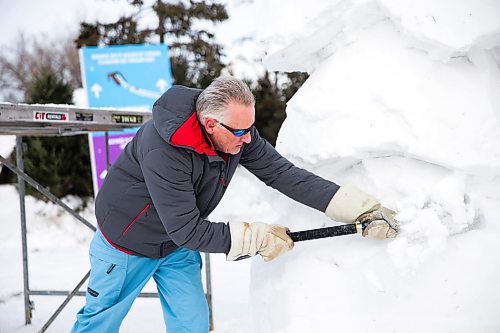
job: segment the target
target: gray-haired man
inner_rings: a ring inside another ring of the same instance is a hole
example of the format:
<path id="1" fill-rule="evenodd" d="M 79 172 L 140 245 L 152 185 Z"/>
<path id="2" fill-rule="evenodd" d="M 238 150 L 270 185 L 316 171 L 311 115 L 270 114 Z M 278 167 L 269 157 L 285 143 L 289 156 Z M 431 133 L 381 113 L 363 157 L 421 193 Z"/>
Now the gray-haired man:
<path id="1" fill-rule="evenodd" d="M 206 219 L 221 200 L 239 163 L 265 183 L 297 201 L 323 212 L 338 222 L 372 221 L 362 234 L 376 239 L 395 236 L 395 227 L 379 217 L 393 214 L 380 205 L 377 200 L 351 185 L 339 186 L 294 165 L 279 154 L 271 145 L 261 138 L 253 126 L 255 119 L 254 98 L 248 87 L 240 80 L 230 77 L 220 77 L 203 91 L 180 86 L 171 87 L 153 106 L 153 120 L 144 124 L 110 169 L 96 200 L 96 215 L 99 227 L 90 247 L 91 271 L 85 305 L 78 314 L 72 332 L 117 332 L 132 303 L 148 280 L 152 277 L 156 281 L 167 328 L 173 332 L 208 332 L 208 312 L 201 281 L 201 260 L 199 252 L 225 253 L 230 261 L 258 254 L 268 261 L 293 248 L 293 242 L 287 235 L 285 227 L 257 222 L 213 222 Z"/>

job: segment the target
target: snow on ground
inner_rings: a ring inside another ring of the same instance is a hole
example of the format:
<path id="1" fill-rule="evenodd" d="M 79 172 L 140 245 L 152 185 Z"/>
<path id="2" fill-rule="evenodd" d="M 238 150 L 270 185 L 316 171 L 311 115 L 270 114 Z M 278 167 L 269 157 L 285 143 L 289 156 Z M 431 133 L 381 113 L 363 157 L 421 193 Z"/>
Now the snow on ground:
<path id="1" fill-rule="evenodd" d="M 15 144 L 15 136 L 11 135 L 0 135 L 0 155 L 6 158 L 11 154 L 14 148 Z"/>
<path id="2" fill-rule="evenodd" d="M 9 135 L 0 135 L 0 156 L 5 157 L 3 158 L 8 158 L 12 152 L 15 146 L 15 136 Z M 3 167 L 3 166 L 0 162 L 0 173 Z"/>
<path id="3" fill-rule="evenodd" d="M 72 290 L 89 269 L 88 249 L 92 235 L 92 231 L 55 205 L 26 197 L 27 217 L 28 260 L 30 276 L 30 289 L 35 290 Z M 18 195 L 13 185 L 2 185 L 0 189 L 0 221 L 2 232 L 0 236 L 0 264 L 3 268 L 0 272 L 0 333 L 21 332 L 38 332 L 65 298 L 57 296 L 30 296 L 35 304 L 32 325 L 24 326 L 24 312 L 21 235 Z M 251 260 L 226 263 L 224 255 L 211 255 L 213 309 L 215 333 L 242 333 L 251 331 L 253 326 L 249 288 Z M 242 172 L 217 210 L 217 218 L 224 222 L 234 217 L 236 211 L 249 218 L 253 217 L 252 210 L 260 210 L 261 204 L 257 189 L 253 191 L 256 195 L 251 197 L 245 197 L 238 195 L 242 188 L 247 188 L 258 182 L 251 176 Z M 136 300 L 130 312 L 125 319 L 120 332 L 158 332 L 165 329 L 159 299 L 141 298 Z M 69 332 L 76 317 L 76 313 L 84 303 L 84 297 L 75 296 L 50 327 L 48 332 Z M 92 203 L 81 214 L 91 222 L 95 223 Z M 144 291 L 155 292 L 155 285 L 152 281 L 146 286 Z M 77 202 L 77 198 L 65 198 L 65 202 L 73 207 Z M 226 200 L 230 198 L 241 198 L 234 201 Z M 85 285 L 81 290 L 87 290 Z"/>

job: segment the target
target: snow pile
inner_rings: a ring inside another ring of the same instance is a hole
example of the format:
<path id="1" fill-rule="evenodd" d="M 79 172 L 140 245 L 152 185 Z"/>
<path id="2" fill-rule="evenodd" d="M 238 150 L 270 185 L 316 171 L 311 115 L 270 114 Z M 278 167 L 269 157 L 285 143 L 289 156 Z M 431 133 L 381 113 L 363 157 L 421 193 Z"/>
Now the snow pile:
<path id="1" fill-rule="evenodd" d="M 11 135 L 0 135 L 0 155 L 6 158 L 11 154 L 14 148 L 15 144 L 15 136 Z"/>
<path id="2" fill-rule="evenodd" d="M 8 158 L 12 152 L 15 146 L 15 140 L 16 140 L 15 136 L 9 135 L 0 135 L 0 156 L 5 157 L 3 158 Z M 0 163 L 0 171 L 1 173 L 3 167 L 4 167 L 2 163 Z"/>
<path id="3" fill-rule="evenodd" d="M 397 210 L 403 228 L 397 240 L 374 242 L 353 236 L 298 244 L 293 252 L 271 265 L 254 261 L 252 278 L 253 300 L 259 332 L 300 332 L 304 331 L 383 332 L 442 332 L 499 331 L 498 307 L 500 296 L 489 289 L 500 277 L 500 269 L 491 264 L 500 260 L 500 230 L 497 217 L 500 212 L 500 123 L 500 71 L 493 50 L 500 45 L 500 3 L 493 1 L 448 1 L 339 0 L 329 1 L 296 2 L 284 9 L 279 1 L 261 1 L 261 36 L 272 52 L 265 62 L 269 69 L 285 71 L 306 70 L 312 75 L 287 105 L 287 118 L 278 137 L 278 150 L 299 165 L 341 184 L 350 181 L 379 198 L 383 204 Z M 285 199 L 280 194 L 272 193 L 263 198 L 273 204 L 272 222 L 280 222 L 295 230 L 312 228 L 332 222 Z"/>

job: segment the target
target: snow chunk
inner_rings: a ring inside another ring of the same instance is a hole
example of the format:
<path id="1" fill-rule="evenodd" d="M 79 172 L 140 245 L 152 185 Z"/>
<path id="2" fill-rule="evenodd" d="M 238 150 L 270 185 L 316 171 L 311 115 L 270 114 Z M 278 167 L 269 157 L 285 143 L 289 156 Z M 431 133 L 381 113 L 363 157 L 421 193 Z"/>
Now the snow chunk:
<path id="1" fill-rule="evenodd" d="M 298 157 L 310 163 L 347 158 L 362 159 L 369 156 L 405 155 L 454 168 L 465 169 L 477 166 L 500 166 L 500 133 L 498 99 L 500 95 L 500 74 L 487 72 L 471 63 L 468 58 L 456 58 L 446 64 L 429 58 L 426 54 L 413 48 L 395 32 L 389 22 L 384 21 L 361 33 L 356 41 L 343 48 L 324 61 L 289 102 L 287 108 L 287 118 L 279 134 L 277 147 L 285 154 Z"/>
<path id="2" fill-rule="evenodd" d="M 424 0 L 420 1 L 406 0 L 379 0 L 380 5 L 395 24 L 417 47 L 426 51 L 434 58 L 446 61 L 452 57 L 465 54 L 473 48 L 484 49 L 490 49 L 500 44 L 500 2 L 493 0 L 465 0 L 457 2 L 452 0 L 442 1 Z"/>

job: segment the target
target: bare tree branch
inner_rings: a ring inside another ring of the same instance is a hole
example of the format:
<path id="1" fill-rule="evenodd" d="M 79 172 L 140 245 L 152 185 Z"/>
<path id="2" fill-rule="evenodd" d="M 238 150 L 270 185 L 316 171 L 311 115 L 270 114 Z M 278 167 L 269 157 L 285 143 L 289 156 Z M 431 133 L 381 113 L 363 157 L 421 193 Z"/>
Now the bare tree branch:
<path id="1" fill-rule="evenodd" d="M 69 37 L 62 40 L 55 41 L 51 41 L 46 38 L 42 38 L 26 37 L 24 34 L 20 33 L 13 47 L 0 50 L 0 100 L 11 102 L 22 102 L 26 100 L 26 90 L 35 72 L 45 67 L 50 68 L 66 82 L 70 84 L 73 88 L 82 87 L 79 64 L 78 52 L 73 42 L 74 36 Z"/>

